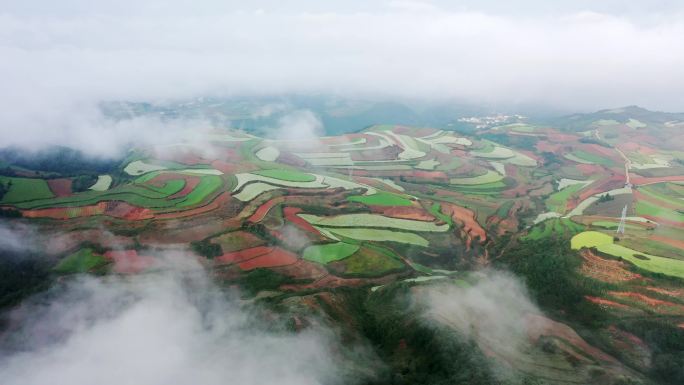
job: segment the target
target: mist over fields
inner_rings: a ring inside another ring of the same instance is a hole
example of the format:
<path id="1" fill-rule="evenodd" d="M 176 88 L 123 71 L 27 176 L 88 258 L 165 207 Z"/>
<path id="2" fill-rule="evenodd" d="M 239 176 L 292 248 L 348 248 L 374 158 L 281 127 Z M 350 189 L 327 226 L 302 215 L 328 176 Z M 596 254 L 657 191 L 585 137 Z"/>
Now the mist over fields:
<path id="1" fill-rule="evenodd" d="M 678 47 L 684 39 L 682 4 L 677 2 L 585 2 L 554 2 L 554 8 L 537 1 L 518 2 L 515 8 L 500 1 L 451 3 L 438 1 L 388 1 L 370 5 L 363 2 L 297 2 L 286 5 L 270 1 L 244 3 L 211 1 L 194 4 L 185 1 L 101 4 L 73 0 L 59 5 L 33 1 L 7 1 L 0 14 L 0 105 L 0 128 L 5 145 L 39 146 L 49 144 L 70 144 L 107 153 L 107 142 L 140 141 L 158 132 L 155 122 L 112 123 L 103 117 L 97 104 L 108 100 L 156 101 L 189 99 L 207 95 L 223 96 L 324 93 L 384 100 L 402 98 L 493 105 L 538 105 L 560 111 L 590 110 L 636 104 L 658 110 L 678 110 L 684 103 L 684 53 Z"/>
<path id="2" fill-rule="evenodd" d="M 684 383 L 684 3 L 676 0 L 413 0 L 95 1 L 0 0 L 0 385 L 284 385 L 541 384 L 671 385 Z"/>

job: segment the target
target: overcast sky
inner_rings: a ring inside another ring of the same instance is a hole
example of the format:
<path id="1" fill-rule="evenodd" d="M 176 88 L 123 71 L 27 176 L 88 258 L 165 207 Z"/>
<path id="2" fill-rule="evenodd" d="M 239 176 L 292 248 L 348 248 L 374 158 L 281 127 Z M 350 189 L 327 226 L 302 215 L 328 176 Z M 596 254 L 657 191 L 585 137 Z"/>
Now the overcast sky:
<path id="1" fill-rule="evenodd" d="M 154 100 L 185 98 L 213 94 L 225 95 L 317 92 L 369 96 L 466 101 L 471 103 L 541 105 L 560 110 L 590 110 L 636 104 L 655 109 L 684 112 L 684 1 L 629 0 L 577 1 L 377 1 L 243 1 L 154 1 L 24 0 L 0 0 L 0 131 L 5 137 L 10 133 L 58 133 L 74 126 L 94 125 L 94 103 L 103 99 Z"/>

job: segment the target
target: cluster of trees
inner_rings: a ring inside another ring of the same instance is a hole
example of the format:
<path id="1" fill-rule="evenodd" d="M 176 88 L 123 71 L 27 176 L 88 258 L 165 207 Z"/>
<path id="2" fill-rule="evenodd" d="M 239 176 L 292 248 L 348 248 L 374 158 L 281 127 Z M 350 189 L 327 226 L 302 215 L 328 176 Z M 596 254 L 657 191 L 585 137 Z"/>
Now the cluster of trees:
<path id="1" fill-rule="evenodd" d="M 16 251 L 0 250 L 0 309 L 6 308 L 15 305 L 25 298 L 39 291 L 48 288 L 51 282 L 50 267 L 43 256 L 37 255 L 24 251 Z"/>
<path id="2" fill-rule="evenodd" d="M 85 191 L 90 188 L 94 184 L 95 184 L 98 178 L 94 175 L 80 175 L 72 179 L 72 192 L 81 192 Z"/>
<path id="3" fill-rule="evenodd" d="M 568 240 L 563 237 L 551 237 L 538 240 L 530 240 L 517 243 L 508 249 L 503 256 L 497 263 L 503 268 L 507 268 L 511 270 L 524 280 L 534 298 L 541 307 L 553 313 L 566 315 L 576 321 L 588 325 L 595 325 L 605 319 L 607 315 L 601 308 L 585 300 L 585 295 L 600 296 L 606 289 L 603 283 L 593 280 L 582 275 L 579 271 L 582 261 L 576 251 L 571 250 Z"/>
<path id="4" fill-rule="evenodd" d="M 600 196 L 598 200 L 599 203 L 612 201 L 615 199 L 614 197 L 607 193 L 605 194 Z"/>
<path id="5" fill-rule="evenodd" d="M 80 151 L 68 148 L 55 146 L 36 153 L 23 151 L 16 148 L 6 148 L 0 150 L 0 161 L 26 169 L 51 173 L 55 176 L 73 176 L 85 174 L 102 174 L 112 172 L 120 163 L 120 159 L 108 159 L 91 157 L 84 154 Z M 7 167 L 1 173 L 12 177 L 15 173 L 11 168 Z"/>
<path id="6" fill-rule="evenodd" d="M 1 180 L 0 183 L 0 200 L 2 200 L 4 196 L 9 190 L 11 186 L 11 181 L 4 183 Z"/>
<path id="7" fill-rule="evenodd" d="M 218 244 L 211 243 L 209 240 L 202 240 L 200 241 L 194 241 L 190 243 L 191 249 L 198 254 L 207 258 L 212 259 L 219 256 L 223 254 L 222 247 Z"/>

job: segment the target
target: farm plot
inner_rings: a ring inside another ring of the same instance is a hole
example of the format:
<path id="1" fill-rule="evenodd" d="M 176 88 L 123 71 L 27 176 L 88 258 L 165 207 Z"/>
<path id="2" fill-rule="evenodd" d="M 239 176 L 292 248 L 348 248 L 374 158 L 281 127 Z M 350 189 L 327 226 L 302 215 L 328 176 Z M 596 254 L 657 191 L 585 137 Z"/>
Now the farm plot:
<path id="1" fill-rule="evenodd" d="M 322 217 L 309 214 L 298 214 L 298 216 L 315 226 L 332 227 L 363 227 L 386 228 L 396 229 L 420 232 L 444 232 L 449 229 L 449 225 L 445 224 L 439 225 L 433 222 L 417 221 L 405 219 L 391 218 L 380 215 L 362 213 L 360 214 L 346 214 L 335 216 Z"/>
<path id="2" fill-rule="evenodd" d="M 490 146 L 486 146 L 482 151 L 472 151 L 471 154 L 476 157 L 492 159 L 505 159 L 512 158 L 517 155 L 515 152 L 507 148 L 496 145 L 497 144 L 487 143 Z"/>
<path id="3" fill-rule="evenodd" d="M 614 164 L 612 160 L 603 157 L 598 155 L 581 150 L 579 150 L 563 155 L 568 159 L 579 163 L 590 164 L 595 164 L 604 166 L 609 167 Z"/>
<path id="4" fill-rule="evenodd" d="M 571 245 L 572 249 L 578 250 L 585 247 L 589 248 L 594 247 L 600 252 L 622 258 L 645 270 L 681 278 L 684 278 L 684 261 L 661 257 L 643 253 L 637 251 L 615 243 L 612 236 L 596 231 L 585 231 L 574 236 L 571 240 Z"/>
<path id="5" fill-rule="evenodd" d="M 51 198 L 54 196 L 46 181 L 42 179 L 21 178 L 0 176 L 0 182 L 9 187 L 9 190 L 5 194 L 0 202 L 8 204 Z"/>
<path id="6" fill-rule="evenodd" d="M 413 202 L 406 197 L 398 194 L 383 192 L 379 192 L 372 195 L 356 195 L 348 197 L 347 200 L 353 202 L 358 202 L 367 205 L 374 206 L 372 205 L 383 206 L 411 206 Z"/>
<path id="7" fill-rule="evenodd" d="M 487 170 L 485 174 L 477 176 L 469 177 L 450 178 L 450 184 L 455 185 L 477 185 L 493 183 L 501 181 L 504 177 L 502 175 L 492 170 Z"/>
<path id="8" fill-rule="evenodd" d="M 99 175 L 97 181 L 90 187 L 89 188 L 90 190 L 99 191 L 104 191 L 108 190 L 111 185 L 112 181 L 112 177 L 109 175 Z"/>
<path id="9" fill-rule="evenodd" d="M 564 188 L 559 191 L 552 194 L 548 198 L 545 203 L 547 208 L 551 211 L 561 213 L 565 213 L 568 203 L 568 201 L 573 194 L 575 194 L 585 186 L 585 184 L 573 184 Z"/>
<path id="10" fill-rule="evenodd" d="M 273 162 L 277 160 L 280 155 L 280 151 L 275 147 L 271 146 L 268 146 L 261 149 L 256 152 L 256 157 L 263 161 Z"/>
<path id="11" fill-rule="evenodd" d="M 359 251 L 340 261 L 344 268 L 344 275 L 357 276 L 368 276 L 368 277 L 385 275 L 391 272 L 400 270 L 405 268 L 405 265 L 398 260 L 378 250 L 366 247 L 362 247 Z"/>
<path id="12" fill-rule="evenodd" d="M 429 241 L 421 236 L 417 234 L 405 232 L 387 230 L 361 227 L 353 228 L 326 228 L 314 226 L 319 231 L 327 236 L 332 235 L 331 239 L 349 238 L 357 240 L 367 241 L 388 242 L 393 242 L 409 244 L 426 247 L 429 247 Z"/>
<path id="13" fill-rule="evenodd" d="M 54 268 L 56 272 L 64 274 L 85 273 L 93 269 L 106 264 L 108 261 L 102 256 L 94 253 L 92 249 L 88 248 L 83 248 L 61 260 Z"/>
<path id="14" fill-rule="evenodd" d="M 265 170 L 254 171 L 253 174 L 286 181 L 297 182 L 312 182 L 316 180 L 316 176 L 298 171 L 294 170 L 280 169 L 263 169 Z"/>
<path id="15" fill-rule="evenodd" d="M 343 259 L 353 254 L 359 250 L 359 246 L 341 242 L 319 245 L 313 245 L 306 248 L 303 254 L 303 259 L 314 262 L 325 264 Z"/>
<path id="16" fill-rule="evenodd" d="M 137 160 L 130 163 L 124 168 L 124 172 L 130 175 L 135 176 L 145 174 L 149 172 L 162 170 L 167 169 L 167 167 L 159 165 L 147 163 L 139 160 Z"/>

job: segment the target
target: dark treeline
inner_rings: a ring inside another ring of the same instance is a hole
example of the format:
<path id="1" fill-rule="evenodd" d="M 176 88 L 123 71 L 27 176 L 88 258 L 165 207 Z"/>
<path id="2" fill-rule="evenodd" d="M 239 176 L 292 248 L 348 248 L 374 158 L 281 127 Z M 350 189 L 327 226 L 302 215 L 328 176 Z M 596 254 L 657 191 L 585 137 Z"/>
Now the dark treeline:
<path id="1" fill-rule="evenodd" d="M 9 165 L 40 172 L 45 173 L 44 177 L 73 176 L 87 174 L 98 174 L 109 173 L 119 165 L 120 159 L 115 159 L 97 158 L 85 155 L 81 151 L 63 147 L 54 146 L 38 152 L 29 152 L 21 150 L 17 148 L 8 148 L 0 149 L 0 163 L 4 163 Z M 0 169 L 0 173 L 7 176 L 15 176 L 17 171 L 12 168 L 7 166 Z"/>

